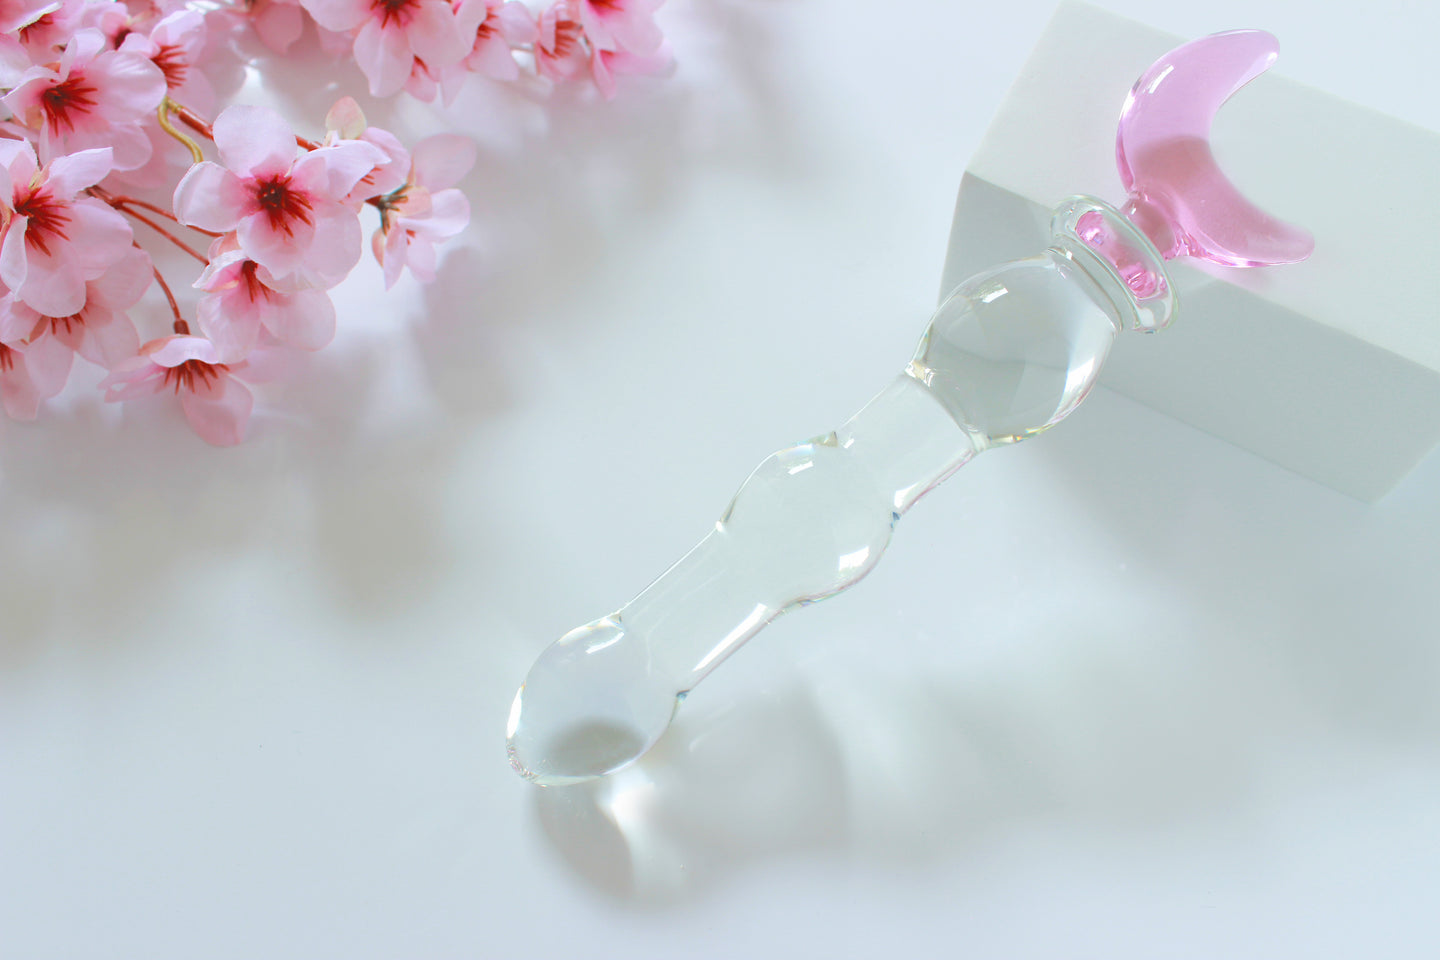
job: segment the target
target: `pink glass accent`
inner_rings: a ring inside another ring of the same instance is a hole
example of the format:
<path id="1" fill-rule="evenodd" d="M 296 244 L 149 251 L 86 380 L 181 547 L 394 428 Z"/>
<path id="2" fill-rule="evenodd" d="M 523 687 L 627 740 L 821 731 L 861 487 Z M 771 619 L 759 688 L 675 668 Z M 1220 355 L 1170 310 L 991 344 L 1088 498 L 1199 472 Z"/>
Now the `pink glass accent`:
<path id="1" fill-rule="evenodd" d="M 1127 243 L 1099 212 L 1092 211 L 1081 216 L 1076 223 L 1076 233 L 1081 239 L 1109 262 L 1138 300 L 1145 300 L 1164 294 L 1167 288 L 1163 274 L 1150 266 L 1142 251 Z"/>
<path id="2" fill-rule="evenodd" d="M 1142 230 L 1167 260 L 1186 255 L 1234 266 L 1256 266 L 1295 262 L 1307 258 L 1313 249 L 1313 237 L 1305 230 L 1272 217 L 1244 198 L 1220 170 L 1208 144 L 1213 116 L 1230 96 L 1269 67 L 1278 55 L 1278 41 L 1269 33 L 1257 30 L 1238 30 L 1211 35 L 1179 46 L 1152 64 L 1133 87 L 1122 110 L 1117 135 L 1117 166 L 1130 198 L 1122 211 Z"/>

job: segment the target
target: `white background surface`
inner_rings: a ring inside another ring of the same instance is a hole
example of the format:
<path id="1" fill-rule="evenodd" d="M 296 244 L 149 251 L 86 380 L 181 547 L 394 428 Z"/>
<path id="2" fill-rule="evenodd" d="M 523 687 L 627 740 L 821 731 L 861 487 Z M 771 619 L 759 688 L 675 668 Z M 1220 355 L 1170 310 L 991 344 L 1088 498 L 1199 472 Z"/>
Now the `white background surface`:
<path id="1" fill-rule="evenodd" d="M 752 465 L 774 448 L 838 424 L 901 368 L 934 303 L 955 188 L 966 159 L 1051 9 L 1046 0 L 982 4 L 673 0 L 661 16 L 681 61 L 672 81 L 627 87 L 614 107 L 539 113 L 518 96 L 475 90 L 448 119 L 414 105 L 392 122 L 409 131 L 454 125 L 484 136 L 484 159 L 467 184 L 477 217 L 434 285 L 380 294 L 378 271 L 367 265 L 341 291 L 342 335 L 293 388 L 275 392 L 243 449 L 206 449 L 163 404 L 114 417 L 77 398 L 35 425 L 0 425 L 0 957 L 362 958 L 880 956 L 1168 958 L 1427 957 L 1440 952 L 1440 601 L 1440 461 L 1433 455 L 1389 498 L 1369 508 L 1105 392 L 1042 440 L 978 459 L 909 514 L 875 575 L 853 592 L 777 622 L 692 695 L 671 737 L 634 772 L 593 788 L 539 791 L 513 777 L 502 755 L 505 708 L 534 654 L 559 633 L 620 605 L 699 538 Z M 1437 129 L 1436 9 L 1403 2 L 1109 2 L 1182 36 L 1259 25 L 1283 38 L 1283 73 Z M 293 116 L 319 118 L 336 92 L 307 82 L 290 63 L 275 71 Z"/>

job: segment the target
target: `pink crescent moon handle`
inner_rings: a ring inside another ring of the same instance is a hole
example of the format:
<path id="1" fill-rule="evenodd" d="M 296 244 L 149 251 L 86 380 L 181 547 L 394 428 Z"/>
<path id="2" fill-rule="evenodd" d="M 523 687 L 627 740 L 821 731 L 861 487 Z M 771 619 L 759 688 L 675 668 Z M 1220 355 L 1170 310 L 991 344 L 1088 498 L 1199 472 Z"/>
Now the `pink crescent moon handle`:
<path id="1" fill-rule="evenodd" d="M 1236 91 L 1269 68 L 1278 55 L 1278 41 L 1269 32 L 1239 29 L 1204 37 L 1177 47 L 1151 65 L 1133 87 L 1122 109 L 1117 134 L 1117 166 L 1130 199 L 1123 212 L 1142 229 L 1167 259 L 1186 255 L 1234 266 L 1257 266 L 1295 262 L 1309 257 L 1315 242 L 1308 231 L 1270 216 L 1245 198 L 1219 168 L 1208 144 L 1213 115 Z"/>

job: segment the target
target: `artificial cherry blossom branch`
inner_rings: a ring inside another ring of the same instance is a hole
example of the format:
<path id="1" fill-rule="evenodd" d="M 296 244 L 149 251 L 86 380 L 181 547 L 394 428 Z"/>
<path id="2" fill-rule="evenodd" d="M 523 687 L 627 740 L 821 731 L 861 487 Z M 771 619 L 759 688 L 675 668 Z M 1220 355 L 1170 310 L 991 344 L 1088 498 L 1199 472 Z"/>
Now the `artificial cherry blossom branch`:
<path id="1" fill-rule="evenodd" d="M 334 337 L 337 318 L 328 292 L 353 270 L 363 253 L 361 216 L 368 205 L 379 213 L 370 244 L 388 290 L 406 270 L 423 282 L 435 277 L 438 245 L 460 233 L 469 222 L 470 205 L 457 185 L 476 159 L 474 142 L 444 133 L 408 146 L 386 130 L 369 125 L 353 100 L 344 97 L 329 113 L 321 140 L 301 135 L 274 111 L 234 104 L 219 110 L 208 68 L 242 56 L 232 44 L 236 25 L 254 29 L 266 45 L 282 54 L 312 18 L 327 45 L 349 45 L 375 97 L 400 93 L 448 104 L 472 76 L 510 83 L 528 72 L 546 86 L 589 82 L 609 100 L 621 74 L 661 72 L 670 61 L 653 14 L 663 0 L 556 0 L 537 14 L 516 0 L 259 0 L 239 6 L 187 8 L 183 0 L 0 0 L 0 305 L 0 401 L 13 419 L 30 419 L 63 388 L 76 356 L 109 370 L 101 384 L 107 402 L 131 401 L 171 386 L 195 432 L 212 444 L 227 445 L 242 440 L 254 401 L 248 384 L 252 359 L 272 351 L 321 349 Z M 134 236 L 138 222 L 201 265 L 192 320 L 186 320 L 173 287 Z M 153 282 L 168 303 L 173 334 L 143 341 L 132 314 Z M 172 208 L 132 194 L 162 187 L 173 192 Z M 178 233 L 181 225 L 212 240 L 204 251 Z M 171 140 L 184 145 L 190 164 L 177 172 Z M 218 162 L 205 159 L 204 140 L 213 143 Z"/>

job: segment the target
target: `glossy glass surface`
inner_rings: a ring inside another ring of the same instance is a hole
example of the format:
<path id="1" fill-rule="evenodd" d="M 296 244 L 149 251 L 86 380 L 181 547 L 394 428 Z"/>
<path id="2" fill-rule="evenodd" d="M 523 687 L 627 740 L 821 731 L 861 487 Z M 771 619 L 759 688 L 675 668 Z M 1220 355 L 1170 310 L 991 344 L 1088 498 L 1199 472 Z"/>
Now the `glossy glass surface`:
<path id="1" fill-rule="evenodd" d="M 862 579 L 874 566 L 888 545 L 893 524 L 919 497 L 975 454 L 971 439 L 921 383 L 903 374 L 838 430 L 779 451 L 762 462 L 741 487 L 711 533 L 675 565 L 619 611 L 569 633 L 540 656 L 515 699 L 507 732 L 510 759 L 519 773 L 542 784 L 566 783 L 609 772 L 643 754 L 666 729 L 679 698 L 754 634 L 786 610 L 828 597 Z"/>
<path id="2" fill-rule="evenodd" d="M 1088 393 L 1120 327 L 1117 313 L 1103 305 L 1098 290 L 1075 263 L 1059 251 L 1049 250 L 1040 256 L 1007 264 L 963 283 L 939 308 L 908 370 L 927 385 L 957 421 L 976 434 L 985 445 L 1011 443 L 1037 435 L 1065 417 Z"/>
<path id="3" fill-rule="evenodd" d="M 1077 217 L 1095 213 L 1127 245 L 1137 269 L 1157 272 L 1153 300 L 1168 319 L 1174 302 L 1157 253 L 1111 207 L 1079 197 L 1056 212 L 1056 245 L 1037 257 L 1010 263 L 969 280 L 941 304 L 906 371 L 838 430 L 780 450 L 761 463 L 741 487 L 711 532 L 696 547 L 622 609 L 569 633 L 541 654 L 513 702 L 507 733 L 510 761 L 518 773 L 542 785 L 568 783 L 610 773 L 644 754 L 667 729 L 680 698 L 779 614 L 850 588 L 873 568 L 889 543 L 892 526 L 921 496 L 983 449 L 1032 437 L 1065 418 L 1090 391 L 1118 331 L 1154 314 L 1141 307 L 1130 280 L 1075 232 Z"/>
<path id="4" fill-rule="evenodd" d="M 1208 142 L 1214 114 L 1236 91 L 1269 68 L 1278 57 L 1278 41 L 1271 34 L 1257 30 L 1238 30 L 1209 35 L 1176 48 L 1155 62 L 1136 82 L 1123 107 L 1117 133 L 1117 166 L 1130 199 L 1124 211 L 1148 236 L 1167 259 L 1187 255 L 1237 267 L 1287 263 L 1305 259 L 1313 249 L 1313 238 L 1306 230 L 1274 218 L 1247 200 L 1219 169 Z"/>

